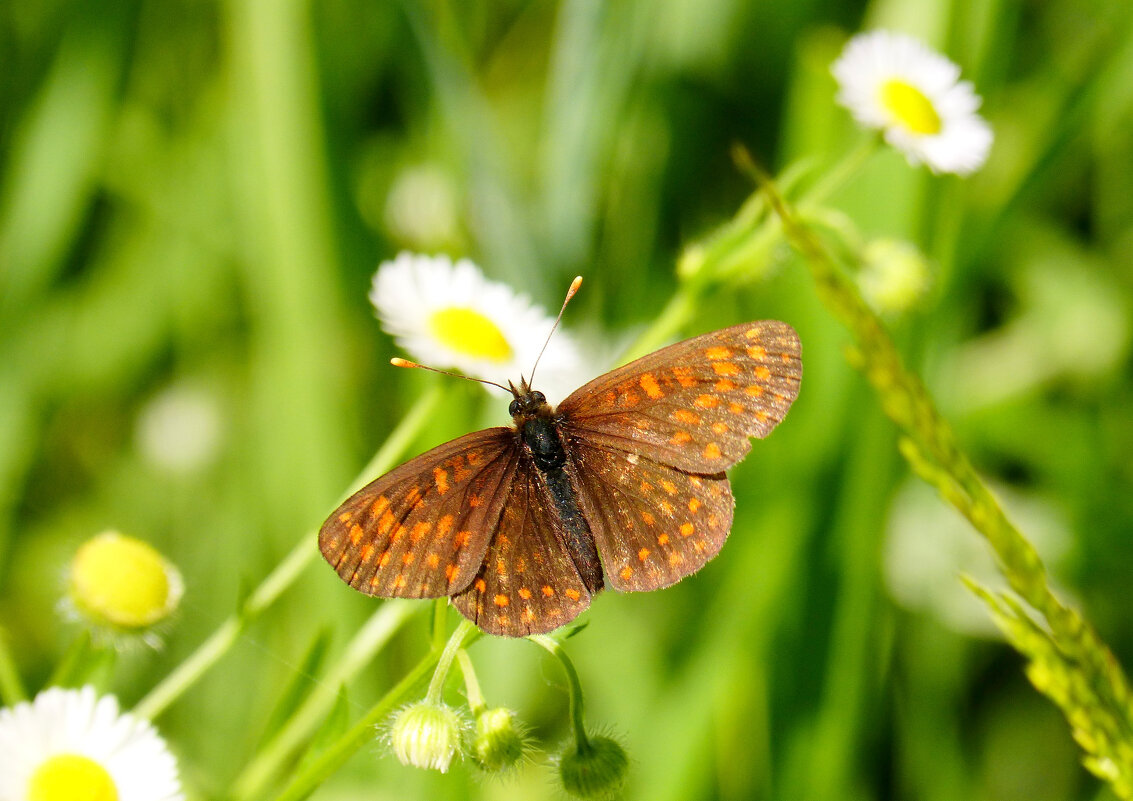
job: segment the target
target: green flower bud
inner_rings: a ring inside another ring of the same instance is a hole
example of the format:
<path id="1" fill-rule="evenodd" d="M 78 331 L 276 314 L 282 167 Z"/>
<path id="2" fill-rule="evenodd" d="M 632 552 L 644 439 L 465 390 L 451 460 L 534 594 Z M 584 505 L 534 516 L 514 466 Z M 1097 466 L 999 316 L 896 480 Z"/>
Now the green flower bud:
<path id="1" fill-rule="evenodd" d="M 580 799 L 607 799 L 613 797 L 622 787 L 628 768 L 628 757 L 623 747 L 616 740 L 602 736 L 591 736 L 586 741 L 573 743 L 559 758 L 558 765 L 560 779 L 567 793 Z"/>
<path id="2" fill-rule="evenodd" d="M 447 772 L 454 757 L 462 753 L 468 724 L 465 718 L 455 709 L 444 704 L 421 701 L 405 707 L 395 714 L 391 722 L 388 737 L 393 752 L 403 765 Z"/>
<path id="3" fill-rule="evenodd" d="M 525 730 L 521 722 L 517 720 L 516 713 L 506 708 L 499 707 L 483 711 L 476 719 L 476 734 L 473 741 L 472 752 L 474 759 L 483 770 L 490 772 L 501 772 L 516 767 L 523 759 L 526 746 Z"/>

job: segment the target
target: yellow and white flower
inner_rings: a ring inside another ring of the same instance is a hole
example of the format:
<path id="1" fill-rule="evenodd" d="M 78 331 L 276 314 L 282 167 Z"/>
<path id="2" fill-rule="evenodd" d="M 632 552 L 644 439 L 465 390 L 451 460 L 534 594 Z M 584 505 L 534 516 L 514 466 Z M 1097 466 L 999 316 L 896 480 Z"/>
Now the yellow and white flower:
<path id="1" fill-rule="evenodd" d="M 886 142 L 904 153 L 911 164 L 925 163 L 933 172 L 970 174 L 984 164 L 993 140 L 991 128 L 977 112 L 981 101 L 969 82 L 959 80 L 960 68 L 911 36 L 885 31 L 876 31 L 853 36 L 831 69 L 840 87 L 838 102 L 849 109 L 860 125 L 882 131 Z"/>
<path id="2" fill-rule="evenodd" d="M 25 702 L 0 711 L 0 801 L 181 801 L 183 797 L 176 761 L 150 722 L 120 712 L 114 696 L 97 697 L 94 689 L 88 686 L 80 690 L 53 688 L 40 693 L 33 702 Z"/>
<path id="3" fill-rule="evenodd" d="M 429 367 L 456 369 L 472 377 L 503 383 L 529 376 L 554 320 L 525 296 L 500 283 L 489 281 L 475 264 L 464 258 L 454 263 L 446 256 L 425 256 L 402 251 L 394 260 L 382 263 L 375 275 L 369 297 L 384 328 L 413 359 Z M 560 328 L 548 343 L 538 368 L 537 386 L 553 403 L 578 386 L 582 371 L 580 355 L 570 336 Z"/>

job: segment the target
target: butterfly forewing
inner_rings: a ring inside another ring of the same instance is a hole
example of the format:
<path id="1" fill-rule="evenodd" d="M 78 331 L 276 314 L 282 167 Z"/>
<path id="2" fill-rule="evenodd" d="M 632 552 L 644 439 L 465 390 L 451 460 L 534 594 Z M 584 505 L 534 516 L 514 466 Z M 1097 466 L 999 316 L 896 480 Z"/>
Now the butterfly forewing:
<path id="1" fill-rule="evenodd" d="M 572 479 L 599 551 L 609 584 L 620 591 L 648 591 L 666 587 L 698 570 L 719 552 L 730 530 L 734 504 L 727 477 L 722 473 L 707 475 L 691 474 L 628 452 L 593 444 L 580 437 L 569 439 L 572 458 Z"/>
<path id="2" fill-rule="evenodd" d="M 346 501 L 327 519 L 319 533 L 320 550 L 339 575 L 354 588 L 372 596 L 421 598 L 451 595 L 467 587 L 479 570 L 515 476 L 520 450 L 514 430 L 500 427 L 472 433 L 430 450 L 369 484 Z"/>
<path id="3" fill-rule="evenodd" d="M 712 475 L 741 460 L 750 448 L 749 437 L 764 437 L 782 420 L 797 395 L 801 376 L 800 342 L 792 327 L 779 321 L 757 321 L 716 331 L 666 347 L 589 382 L 562 402 L 557 411 L 568 435 L 605 448 L 632 453 L 687 471 Z"/>
<path id="4" fill-rule="evenodd" d="M 478 574 L 467 589 L 452 598 L 452 603 L 464 616 L 489 633 L 513 637 L 550 631 L 571 621 L 588 606 L 591 597 L 564 543 L 563 524 L 545 483 L 530 457 L 525 454 L 521 459 L 499 522 Z"/>

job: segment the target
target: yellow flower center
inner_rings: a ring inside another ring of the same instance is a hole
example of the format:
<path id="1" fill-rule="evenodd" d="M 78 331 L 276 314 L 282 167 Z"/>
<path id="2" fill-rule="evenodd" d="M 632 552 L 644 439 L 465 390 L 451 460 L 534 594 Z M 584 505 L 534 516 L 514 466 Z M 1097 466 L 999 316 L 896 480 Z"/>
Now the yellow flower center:
<path id="1" fill-rule="evenodd" d="M 941 120 L 930 100 L 917 88 L 901 80 L 894 79 L 886 82 L 881 88 L 881 101 L 884 107 L 905 127 L 911 132 L 922 135 L 933 135 L 939 133 L 942 127 Z"/>
<path id="2" fill-rule="evenodd" d="M 505 362 L 511 358 L 513 352 L 510 345 L 496 324 L 486 316 L 470 308 L 450 307 L 435 311 L 428 322 L 432 333 L 442 344 L 452 350 L 465 355 L 497 362 Z"/>
<path id="3" fill-rule="evenodd" d="M 114 782 L 106 769 L 92 759 L 75 754 L 59 754 L 48 759 L 39 766 L 33 774 L 28 785 L 28 801 L 118 801 L 118 793 Z"/>
<path id="4" fill-rule="evenodd" d="M 146 543 L 111 531 L 87 541 L 77 553 L 71 567 L 71 591 L 73 599 L 81 609 L 113 625 L 126 628 L 138 628 L 153 624 L 168 614 L 170 602 L 170 580 L 165 561 L 159 553 Z"/>

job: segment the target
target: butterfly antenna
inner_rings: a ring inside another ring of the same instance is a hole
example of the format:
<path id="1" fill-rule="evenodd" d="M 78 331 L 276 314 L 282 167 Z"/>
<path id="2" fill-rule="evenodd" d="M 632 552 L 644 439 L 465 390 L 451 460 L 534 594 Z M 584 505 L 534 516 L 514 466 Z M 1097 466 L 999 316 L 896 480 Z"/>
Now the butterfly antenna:
<path id="1" fill-rule="evenodd" d="M 396 367 L 422 369 L 449 376 L 490 385 L 500 388 L 515 395 L 515 390 L 489 380 L 467 376 L 458 373 L 422 365 L 399 357 L 392 357 L 390 363 Z"/>
<path id="2" fill-rule="evenodd" d="M 569 288 L 559 313 L 554 322 L 546 340 L 532 368 L 530 377 L 527 382 L 529 386 L 533 381 L 535 370 L 549 342 L 561 319 L 567 305 L 580 288 L 582 281 L 582 276 L 576 276 Z"/>

